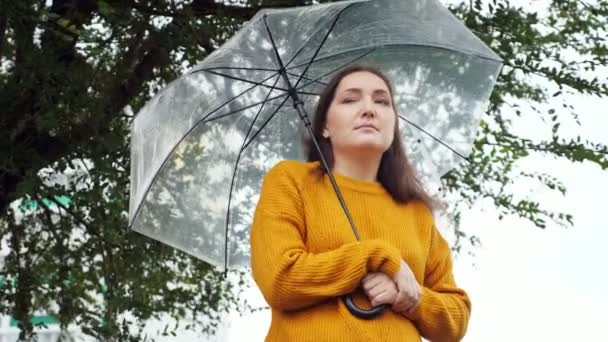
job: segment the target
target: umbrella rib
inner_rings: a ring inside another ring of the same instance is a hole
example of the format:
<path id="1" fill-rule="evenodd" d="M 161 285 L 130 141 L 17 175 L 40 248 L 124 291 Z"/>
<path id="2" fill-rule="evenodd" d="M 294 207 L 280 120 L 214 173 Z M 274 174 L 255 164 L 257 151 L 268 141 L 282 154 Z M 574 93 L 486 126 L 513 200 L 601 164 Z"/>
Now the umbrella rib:
<path id="1" fill-rule="evenodd" d="M 261 104 L 265 102 L 272 101 L 288 95 L 287 93 L 269 98 L 265 101 L 261 101 L 235 110 L 231 112 L 215 117 L 211 119 L 207 120 L 208 117 L 227 104 L 242 95 L 246 92 L 254 88 L 255 86 L 248 89 L 224 103 L 203 118 L 202 122 L 206 123 L 228 116 L 235 114 L 243 110 L 248 109 Z M 307 78 L 311 81 L 300 86 L 300 90 L 315 82 L 322 83 L 320 80 L 330 74 L 340 69 L 344 66 L 352 63 L 359 59 L 363 58 L 375 50 L 376 49 L 370 49 L 370 50 L 348 62 L 334 69 L 315 79 Z M 319 94 L 297 91 L 301 93 L 308 95 L 318 96 Z M 269 77 L 261 82 L 264 82 L 279 74 Z M 284 102 L 278 107 L 280 108 L 284 103 Z"/>
<path id="2" fill-rule="evenodd" d="M 161 164 L 158 170 L 162 170 L 179 145 L 182 143 L 199 124 L 205 122 L 208 117 L 216 112 L 226 105 L 233 101 L 239 97 L 255 88 L 258 85 L 254 85 L 228 100 L 211 111 L 192 126 L 176 144 L 174 145 Z M 137 217 L 143 206 L 146 198 L 152 186 L 158 178 L 161 172 L 157 172 L 147 186 L 145 191 L 139 204 L 133 216 L 133 218 Z M 273 77 L 278 76 L 278 73 L 275 73 L 261 82 L 265 82 Z M 198 108 L 198 104 L 193 110 L 193 112 Z M 130 228 L 134 222 L 134 218 L 132 223 L 131 221 Z"/>
<path id="3" fill-rule="evenodd" d="M 218 66 L 220 67 L 215 67 L 200 69 L 192 72 L 192 73 L 197 72 L 201 70 L 237 70 L 256 71 L 261 71 L 278 72 L 278 70 L 277 69 L 263 68 L 256 68 L 240 67 L 222 66 Z"/>
<path id="4" fill-rule="evenodd" d="M 289 98 L 290 97 L 286 97 L 277 108 L 265 121 L 247 143 L 243 146 L 243 150 L 244 150 L 250 145 L 266 126 L 275 116 Z"/>
<path id="5" fill-rule="evenodd" d="M 444 46 L 424 44 L 405 43 L 386 44 L 376 45 L 372 49 L 384 48 L 397 47 L 418 47 L 425 48 L 442 50 L 446 50 L 450 52 L 456 52 L 463 55 L 470 57 L 474 57 L 495 62 L 500 63 L 500 62 L 492 58 L 469 52 L 451 49 Z M 338 53 L 334 53 L 315 60 L 315 62 L 326 60 L 331 58 L 335 58 L 337 55 L 350 53 L 366 48 L 364 47 L 358 47 L 341 51 Z M 290 66 L 286 69 L 292 69 L 300 67 L 307 65 L 308 62 L 304 62 L 294 66 Z M 367 47 L 371 49 L 373 47 Z"/>
<path id="6" fill-rule="evenodd" d="M 374 49 L 371 49 L 363 54 L 363 55 L 357 57 L 352 60 L 341 65 L 336 68 L 333 69 L 319 77 L 310 81 L 310 82 L 306 83 L 300 87 L 300 89 L 304 88 L 309 85 L 315 82 L 319 82 L 319 80 L 343 68 L 343 67 L 353 63 L 360 59 L 361 59 L 368 55 L 374 51 L 375 51 L 375 47 Z M 294 68 L 296 67 L 298 66 L 294 66 Z"/>
<path id="7" fill-rule="evenodd" d="M 344 10 L 341 10 L 336 17 L 333 22 L 330 28 L 319 47 L 312 58 L 307 64 L 305 69 L 303 73 L 301 73 L 295 86 L 291 87 L 289 80 L 287 76 L 287 69 L 283 62 L 281 58 L 270 28 L 267 22 L 267 15 L 264 15 L 263 19 L 265 26 L 267 32 L 280 67 L 279 73 L 284 77 L 290 89 L 289 90 L 281 89 L 289 93 L 294 90 L 294 94 L 289 94 L 294 98 L 294 102 L 297 98 L 299 102 L 297 95 L 298 86 L 304 76 L 312 63 L 314 63 L 317 55 L 323 45 L 329 36 L 329 35 L 337 23 L 340 16 Z M 321 77 L 316 80 L 317 81 L 322 78 L 340 69 L 344 66 L 354 62 L 359 59 L 364 57 L 376 49 L 370 49 L 369 51 L 347 63 L 333 70 Z M 310 82 L 305 85 L 313 84 Z M 316 95 L 315 93 L 310 95 Z"/>
<path id="8" fill-rule="evenodd" d="M 270 40 L 272 45 L 272 47 L 280 67 L 279 72 L 280 73 L 285 72 L 286 70 L 280 55 L 269 26 L 268 27 L 267 19 L 267 15 L 266 13 L 263 17 L 263 21 Z"/>
<path id="9" fill-rule="evenodd" d="M 294 88 L 297 88 L 301 81 L 303 76 L 308 72 L 308 70 L 322 48 L 329 37 L 329 36 L 335 27 L 340 17 L 343 12 L 347 7 L 346 8 L 339 12 L 334 19 L 329 29 L 325 35 L 322 41 L 318 46 L 314 54 L 311 59 L 308 63 L 295 84 Z"/>
<path id="10" fill-rule="evenodd" d="M 264 101 L 260 101 L 246 106 L 235 110 L 228 113 L 217 116 L 210 119 L 206 119 L 201 123 L 207 123 L 229 116 L 236 114 L 242 111 L 256 106 L 265 103 L 279 99 L 283 97 L 287 97 L 289 94 L 286 93 L 284 94 L 271 97 Z M 301 86 L 300 89 L 304 88 L 309 85 L 315 82 L 319 82 L 318 80 L 326 76 L 325 74 L 316 80 L 310 79 L 311 81 Z M 318 93 L 300 91 L 296 91 L 300 94 L 315 96 L 320 96 L 320 94 Z M 279 105 L 279 109 L 284 103 L 284 102 Z M 335 72 L 335 70 L 330 72 Z"/>
<path id="11" fill-rule="evenodd" d="M 262 81 L 260 82 L 253 81 L 238 77 L 217 72 L 214 71 L 209 69 L 201 69 L 196 72 L 204 71 L 215 75 L 216 75 L 225 77 L 229 79 L 235 80 L 247 83 L 256 85 L 257 86 L 261 86 L 267 88 L 271 88 L 270 86 L 263 83 L 264 82 L 268 80 L 269 78 Z M 285 91 L 287 91 L 287 89 L 279 88 L 280 87 L 275 87 L 272 89 L 277 89 Z M 274 75 L 270 77 L 270 78 L 276 76 Z"/>
<path id="12" fill-rule="evenodd" d="M 328 72 L 321 76 L 316 79 L 313 79 L 309 82 L 301 85 L 300 89 L 305 87 L 315 82 L 317 82 L 321 79 L 334 72 L 341 69 L 344 66 L 354 62 L 357 60 L 362 58 L 374 51 L 376 49 L 371 49 L 360 56 Z M 286 97 L 283 101 L 277 108 L 273 114 L 269 116 L 269 117 L 260 128 L 256 133 L 244 147 L 245 150 L 250 144 L 261 132 L 278 111 L 290 97 Z M 285 96 L 289 94 L 285 94 L 280 96 Z M 318 95 L 316 94 L 311 94 L 312 95 Z"/>
<path id="13" fill-rule="evenodd" d="M 308 77 L 304 76 L 302 75 L 304 74 L 300 74 L 289 72 L 287 72 L 287 74 L 292 76 L 297 77 L 303 76 L 303 79 L 307 81 L 314 81 L 314 83 L 318 83 L 323 86 L 327 86 L 328 85 L 324 82 L 318 80 L 314 80 Z"/>
<path id="14" fill-rule="evenodd" d="M 288 94 L 281 94 L 283 95 L 279 95 L 271 97 L 265 100 L 250 104 L 244 107 L 236 109 L 232 111 L 225 114 L 220 115 L 207 120 L 205 120 L 201 123 L 208 123 L 222 118 L 236 114 L 244 110 L 272 101 L 288 96 Z"/>
<path id="15" fill-rule="evenodd" d="M 344 64 L 343 66 L 346 65 L 350 64 L 366 56 L 370 53 L 376 50 L 379 47 L 368 48 L 370 49 L 367 52 L 360 56 L 349 62 Z M 338 54 L 334 55 L 329 55 L 315 60 L 314 62 L 319 62 L 324 61 L 328 59 L 335 58 Z M 289 70 L 301 67 L 305 65 L 309 62 L 305 62 L 300 64 L 288 67 Z M 353 51 L 348 51 L 348 53 L 353 52 L 358 50 L 351 50 Z M 344 53 L 339 53 L 342 54 Z M 336 69 L 337 70 L 340 68 Z"/>
<path id="16" fill-rule="evenodd" d="M 315 96 L 319 96 L 322 94 L 318 93 L 303 91 L 297 91 L 298 94 L 307 95 Z"/>
<path id="17" fill-rule="evenodd" d="M 310 39 L 308 39 L 291 58 L 288 62 L 287 61 L 286 67 L 293 62 L 294 59 L 303 51 L 307 44 L 308 43 L 310 42 Z M 337 15 L 336 17 L 338 17 L 347 9 L 353 5 L 351 4 L 341 10 L 340 11 Z M 320 30 L 316 30 L 314 34 L 315 34 Z"/>
<path id="18" fill-rule="evenodd" d="M 202 118 L 199 122 L 204 122 L 208 117 L 216 112 L 226 105 L 248 92 L 255 88 L 258 85 L 255 85 L 234 96 L 226 101 L 222 104 L 217 107 L 209 113 Z M 275 74 L 268 77 L 261 82 L 265 82 L 273 77 L 277 76 L 280 74 L 276 73 Z M 198 108 L 198 104 L 195 109 Z"/>
<path id="19" fill-rule="evenodd" d="M 260 101 L 246 106 L 235 110 L 225 114 L 208 119 L 203 120 L 202 123 L 207 123 L 235 114 L 242 111 L 270 101 L 274 101 L 283 97 L 287 97 L 289 94 L 286 93 L 284 94 L 271 97 L 264 101 Z M 328 75 L 326 74 L 316 79 L 316 80 L 310 78 L 310 82 L 300 86 L 300 89 L 304 88 L 309 85 L 315 82 L 320 82 L 319 80 Z M 316 93 L 300 91 L 298 89 L 298 93 L 306 95 L 319 96 L 321 94 Z M 284 103 L 284 102 L 279 105 L 279 109 Z M 335 72 L 335 70 L 329 72 Z M 218 110 L 214 111 L 215 112 Z"/>
<path id="20" fill-rule="evenodd" d="M 243 141 L 243 143 L 235 161 L 228 198 L 226 214 L 225 241 L 224 257 L 225 271 L 228 267 L 228 247 L 229 229 L 230 213 L 232 196 L 237 172 L 240 159 L 244 150 L 243 146 L 244 147 L 251 132 L 256 122 L 263 110 L 265 105 L 269 100 L 270 96 L 278 82 L 280 78 L 277 77 L 272 87 L 269 91 L 255 116 L 250 125 Z"/>
<path id="21" fill-rule="evenodd" d="M 463 155 L 447 144 L 440 139 L 436 137 L 432 134 L 427 131 L 420 126 L 402 116 L 403 115 L 399 115 L 399 118 L 403 120 L 414 127 L 433 139 L 434 140 L 448 149 L 467 162 L 471 162 L 471 160 Z"/>

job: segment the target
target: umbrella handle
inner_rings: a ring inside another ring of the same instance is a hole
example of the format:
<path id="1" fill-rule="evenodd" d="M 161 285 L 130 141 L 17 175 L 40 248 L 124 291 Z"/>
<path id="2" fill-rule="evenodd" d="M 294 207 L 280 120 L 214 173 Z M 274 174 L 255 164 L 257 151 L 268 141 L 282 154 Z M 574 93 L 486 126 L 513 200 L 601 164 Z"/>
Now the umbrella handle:
<path id="1" fill-rule="evenodd" d="M 364 319 L 372 319 L 379 315 L 383 313 L 387 306 L 384 304 L 377 306 L 368 310 L 362 309 L 357 306 L 354 302 L 351 294 L 341 297 L 350 313 L 359 318 Z"/>

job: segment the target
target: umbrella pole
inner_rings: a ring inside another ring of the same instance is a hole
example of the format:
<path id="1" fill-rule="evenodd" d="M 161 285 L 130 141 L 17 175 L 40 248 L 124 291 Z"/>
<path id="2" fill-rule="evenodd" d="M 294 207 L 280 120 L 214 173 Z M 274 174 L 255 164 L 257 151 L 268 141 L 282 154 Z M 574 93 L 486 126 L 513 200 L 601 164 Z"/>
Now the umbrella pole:
<path id="1" fill-rule="evenodd" d="M 294 100 L 294 106 L 303 122 L 310 137 L 319 155 L 320 161 L 329 178 L 333 188 L 334 189 L 342 208 L 345 214 L 357 241 L 361 241 L 360 235 L 356 227 L 349 210 L 338 186 L 332 171 L 325 157 L 322 152 L 317 140 L 313 133 L 311 123 L 309 117 L 303 108 L 302 102 L 296 97 Z"/>
<path id="2" fill-rule="evenodd" d="M 311 123 L 309 117 L 304 108 L 303 103 L 298 96 L 296 88 L 298 83 L 294 86 L 291 82 L 287 74 L 287 69 L 279 53 L 271 31 L 267 21 L 267 13 L 263 17 L 263 21 L 275 54 L 277 62 L 280 67 L 278 71 L 280 75 L 286 83 L 288 96 L 292 99 L 293 105 L 304 124 L 317 151 L 322 165 L 329 177 L 332 185 L 348 220 L 357 241 L 361 241 L 360 235 L 356 227 L 331 170 L 323 154 L 311 128 Z M 321 43 L 311 61 L 302 74 L 304 75 L 323 45 L 323 43 Z M 324 43 L 339 18 L 339 13 L 323 40 Z"/>
<path id="3" fill-rule="evenodd" d="M 268 15 L 264 15 L 263 20 L 275 54 L 280 67 L 279 73 L 287 85 L 288 91 L 288 96 L 293 100 L 293 105 L 304 124 L 317 151 L 322 165 L 330 179 L 333 188 L 335 192 L 358 242 L 362 240 L 356 227 L 332 172 L 327 162 L 313 133 L 309 117 L 304 108 L 303 103 L 298 96 L 296 88 L 291 82 L 287 74 L 287 70 L 282 60 L 277 48 L 271 31 L 266 20 Z M 387 305 L 380 305 L 368 310 L 360 309 L 354 302 L 352 298 L 352 293 L 341 297 L 350 313 L 359 318 L 366 319 L 371 319 L 383 313 Z M 324 40 L 326 39 L 339 18 L 339 14 L 334 21 Z M 312 59 L 310 63 L 313 61 L 323 44 L 321 43 Z M 304 75 L 310 64 L 306 68 L 302 75 Z"/>
<path id="4" fill-rule="evenodd" d="M 285 68 L 282 68 L 280 72 L 288 86 L 288 92 L 293 101 L 293 105 L 304 124 L 316 150 L 318 151 L 320 161 L 329 178 L 333 188 L 355 236 L 358 242 L 362 240 L 356 227 L 349 210 L 338 186 L 332 171 L 328 164 L 326 159 L 322 152 L 317 140 L 314 135 L 309 117 L 304 108 L 303 103 L 298 96 L 287 75 Z M 386 305 L 380 305 L 367 310 L 359 308 L 354 302 L 351 293 L 342 297 L 349 312 L 358 318 L 367 319 L 372 319 L 384 312 Z"/>

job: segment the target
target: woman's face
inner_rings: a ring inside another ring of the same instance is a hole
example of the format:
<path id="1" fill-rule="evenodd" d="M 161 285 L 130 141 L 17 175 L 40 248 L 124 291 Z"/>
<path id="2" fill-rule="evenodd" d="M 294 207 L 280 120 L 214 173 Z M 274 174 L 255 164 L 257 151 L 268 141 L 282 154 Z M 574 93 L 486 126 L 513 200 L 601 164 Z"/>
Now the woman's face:
<path id="1" fill-rule="evenodd" d="M 333 99 L 328 110 L 323 136 L 330 139 L 334 153 L 348 153 L 375 152 L 382 154 L 389 148 L 393 140 L 396 121 L 396 114 L 394 110 L 390 93 L 387 85 L 381 78 L 370 72 L 362 71 L 349 74 L 342 79 L 337 88 Z"/>

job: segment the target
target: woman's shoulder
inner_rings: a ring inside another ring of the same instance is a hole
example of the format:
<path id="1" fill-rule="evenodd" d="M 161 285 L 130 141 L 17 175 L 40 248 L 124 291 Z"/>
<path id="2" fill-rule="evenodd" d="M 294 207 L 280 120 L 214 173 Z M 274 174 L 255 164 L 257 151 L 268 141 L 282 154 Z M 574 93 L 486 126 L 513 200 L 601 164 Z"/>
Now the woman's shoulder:
<path id="1" fill-rule="evenodd" d="M 286 177 L 290 179 L 296 183 L 301 183 L 314 174 L 316 170 L 320 167 L 318 162 L 306 162 L 295 160 L 283 160 L 280 161 L 270 168 L 266 175 L 266 178 L 282 178 Z"/>
<path id="2" fill-rule="evenodd" d="M 405 206 L 416 218 L 419 222 L 421 227 L 426 227 L 434 225 L 435 221 L 435 214 L 433 209 L 428 206 L 426 202 L 416 199 L 418 200 L 413 200 L 407 203 Z"/>
<path id="3" fill-rule="evenodd" d="M 287 175 L 298 178 L 305 176 L 309 174 L 318 168 L 318 162 L 306 162 L 295 160 L 282 160 L 277 163 L 268 171 L 268 175 L 281 174 Z"/>

